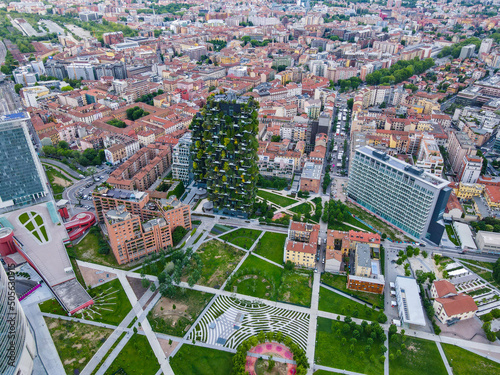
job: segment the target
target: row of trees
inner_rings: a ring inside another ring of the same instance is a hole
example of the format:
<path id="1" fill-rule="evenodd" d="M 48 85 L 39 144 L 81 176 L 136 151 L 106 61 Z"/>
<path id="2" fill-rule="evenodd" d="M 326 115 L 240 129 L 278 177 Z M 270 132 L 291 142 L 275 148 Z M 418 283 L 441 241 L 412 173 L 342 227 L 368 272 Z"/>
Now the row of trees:
<path id="1" fill-rule="evenodd" d="M 478 51 L 481 44 L 481 40 L 479 38 L 475 37 L 471 37 L 461 42 L 455 44 L 450 47 L 447 47 L 449 46 L 443 48 L 438 55 L 439 58 L 445 57 L 450 55 L 454 58 L 458 58 L 460 55 L 462 47 L 472 44 L 474 44 L 476 48 L 476 52 Z"/>
<path id="2" fill-rule="evenodd" d="M 306 375 L 309 365 L 305 351 L 288 336 L 286 336 L 281 332 L 268 332 L 260 331 L 257 336 L 253 336 L 245 340 L 240 344 L 234 357 L 233 358 L 233 373 L 236 375 L 244 375 L 248 373 L 245 370 L 247 352 L 252 348 L 260 344 L 267 342 L 277 342 L 282 343 L 289 348 L 293 355 L 293 360 L 296 361 L 297 366 L 296 371 L 296 375 Z"/>
<path id="3" fill-rule="evenodd" d="M 472 222 L 471 225 L 476 232 L 481 230 L 482 231 L 496 232 L 500 232 L 500 219 L 497 219 L 493 217 L 486 217 L 481 220 L 476 222 Z"/>
<path id="4" fill-rule="evenodd" d="M 325 206 L 323 212 L 322 220 L 328 223 L 329 226 L 334 226 L 334 225 L 342 223 L 346 217 L 350 216 L 347 206 L 339 200 L 330 200 Z"/>
<path id="5" fill-rule="evenodd" d="M 424 72 L 428 69 L 434 66 L 434 61 L 431 57 L 421 61 L 418 57 L 408 61 L 400 60 L 388 69 L 383 69 L 375 71 L 366 76 L 366 82 L 368 85 L 372 85 L 387 84 L 385 85 L 396 84 L 402 82 L 414 75 L 418 75 Z"/>
<path id="6" fill-rule="evenodd" d="M 71 150 L 68 143 L 64 141 L 60 141 L 56 146 L 43 146 L 42 151 L 46 156 L 60 159 L 64 162 L 68 164 L 79 164 L 83 166 L 96 165 L 100 165 L 106 160 L 104 150 L 87 149 L 82 152 L 75 150 Z"/>
<path id="7" fill-rule="evenodd" d="M 370 361 L 374 362 L 378 361 L 383 364 L 385 360 L 385 354 L 388 349 L 383 344 L 387 338 L 382 327 L 376 322 L 369 323 L 363 320 L 360 325 L 353 321 L 350 317 L 346 316 L 342 322 L 338 316 L 337 321 L 332 321 L 332 332 L 334 332 L 337 337 L 339 337 L 343 346 L 349 344 L 351 354 L 355 351 L 358 340 L 366 341 L 367 345 L 365 345 L 363 352 L 359 352 L 360 357 L 364 357 L 365 353 L 370 354 Z M 380 344 L 380 352 L 377 353 L 372 350 L 373 346 L 376 342 Z M 377 358 L 377 354 L 381 356 Z"/>
<path id="8" fill-rule="evenodd" d="M 149 287 L 155 291 L 155 285 L 145 278 L 147 271 L 154 274 L 161 270 L 158 276 L 159 285 L 158 290 L 163 297 L 174 298 L 180 289 L 173 284 L 180 284 L 182 274 L 188 274 L 188 283 L 191 288 L 200 278 L 203 265 L 199 254 L 193 252 L 192 248 L 188 248 L 185 252 L 181 250 L 176 251 L 171 254 L 171 260 L 167 262 L 167 253 L 162 251 L 158 254 L 153 252 L 147 261 L 143 263 L 141 271 L 142 283 L 144 287 Z"/>
<path id="9" fill-rule="evenodd" d="M 288 180 L 284 178 L 274 177 L 268 178 L 263 176 L 259 174 L 257 178 L 257 187 L 269 189 L 283 190 L 284 189 L 289 185 L 289 181 Z"/>

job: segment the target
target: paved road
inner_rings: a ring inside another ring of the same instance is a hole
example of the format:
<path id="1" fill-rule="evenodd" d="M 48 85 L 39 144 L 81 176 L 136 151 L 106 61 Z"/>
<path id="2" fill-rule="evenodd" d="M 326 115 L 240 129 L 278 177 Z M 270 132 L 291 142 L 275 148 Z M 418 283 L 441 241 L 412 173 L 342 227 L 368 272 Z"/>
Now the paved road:
<path id="1" fill-rule="evenodd" d="M 40 160 L 45 163 L 52 164 L 63 170 L 74 178 L 81 179 L 79 176 L 80 176 L 81 172 L 77 172 L 75 171 L 65 164 L 57 160 L 43 157 L 40 157 Z"/>
<path id="2" fill-rule="evenodd" d="M 4 41 L 0 41 L 0 65 L 1 65 L 5 62 L 5 58 L 6 56 L 7 50 L 3 42 Z"/>

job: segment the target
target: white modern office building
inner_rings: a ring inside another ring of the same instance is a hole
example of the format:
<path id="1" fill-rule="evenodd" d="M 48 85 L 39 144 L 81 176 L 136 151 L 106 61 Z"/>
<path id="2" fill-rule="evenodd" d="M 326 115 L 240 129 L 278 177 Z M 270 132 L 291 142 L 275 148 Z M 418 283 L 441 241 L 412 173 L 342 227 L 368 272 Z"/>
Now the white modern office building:
<path id="1" fill-rule="evenodd" d="M 416 238 L 425 238 L 439 245 L 445 226 L 442 217 L 451 192 L 447 181 L 418 168 L 370 147 L 366 146 L 357 149 L 351 162 L 347 192 L 348 198 L 403 231 Z"/>
<path id="2" fill-rule="evenodd" d="M 27 320 L 15 293 L 14 283 L 9 283 L 9 278 L 4 268 L 0 264 L 0 374 L 5 375 L 30 375 L 33 370 L 33 360 L 36 355 L 36 347 L 35 342 L 28 325 Z"/>
<path id="3" fill-rule="evenodd" d="M 172 174 L 174 179 L 178 179 L 182 181 L 185 186 L 189 185 L 193 177 L 191 172 L 192 166 L 192 162 L 191 153 L 190 149 L 192 144 L 191 133 L 185 133 L 179 140 L 178 144 L 173 147 L 173 153 Z"/>
<path id="4" fill-rule="evenodd" d="M 400 319 L 403 324 L 425 326 L 426 322 L 424 313 L 420 297 L 419 287 L 415 279 L 413 278 L 401 276 L 397 276 L 395 283 L 397 306 Z"/>

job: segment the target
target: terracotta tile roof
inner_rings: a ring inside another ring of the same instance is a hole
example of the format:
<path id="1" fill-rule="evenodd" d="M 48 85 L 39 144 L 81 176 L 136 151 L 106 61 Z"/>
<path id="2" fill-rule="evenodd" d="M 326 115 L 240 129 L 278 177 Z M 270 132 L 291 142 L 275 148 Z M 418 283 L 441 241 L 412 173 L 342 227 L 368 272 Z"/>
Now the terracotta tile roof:
<path id="1" fill-rule="evenodd" d="M 436 301 L 442 305 L 448 317 L 479 310 L 472 297 L 464 294 L 460 294 L 458 295 L 446 298 L 437 298 Z"/>
<path id="2" fill-rule="evenodd" d="M 436 290 L 438 297 L 442 297 L 451 293 L 452 294 L 457 294 L 457 292 L 454 285 L 450 282 L 446 280 L 440 280 L 438 281 L 434 281 L 434 286 Z"/>
<path id="3" fill-rule="evenodd" d="M 380 235 L 376 233 L 360 232 L 352 230 L 350 230 L 349 233 L 349 237 L 351 241 L 354 241 L 368 243 L 373 243 L 380 244 L 381 239 Z"/>

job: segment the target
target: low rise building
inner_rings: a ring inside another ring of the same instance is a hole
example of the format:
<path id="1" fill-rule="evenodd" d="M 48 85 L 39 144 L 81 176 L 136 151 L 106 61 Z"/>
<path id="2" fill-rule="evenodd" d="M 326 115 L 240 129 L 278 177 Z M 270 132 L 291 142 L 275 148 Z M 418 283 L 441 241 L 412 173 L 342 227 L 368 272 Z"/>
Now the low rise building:
<path id="1" fill-rule="evenodd" d="M 490 185 L 492 186 L 485 186 L 484 195 L 485 200 L 490 210 L 500 210 L 500 186 L 496 186 Z"/>
<path id="2" fill-rule="evenodd" d="M 300 190 L 306 192 L 304 191 L 308 191 L 314 193 L 318 193 L 321 185 L 321 181 L 322 165 L 315 164 L 311 162 L 306 162 L 304 166 L 300 180 Z"/>
<path id="3" fill-rule="evenodd" d="M 397 276 L 395 283 L 397 306 L 400 319 L 403 324 L 412 325 L 425 326 L 426 322 L 420 296 L 419 288 L 415 279 L 410 277 L 401 276 Z"/>
<path id="4" fill-rule="evenodd" d="M 481 252 L 497 254 L 500 254 L 500 233 L 483 231 L 478 231 L 476 238 L 477 247 Z"/>
<path id="5" fill-rule="evenodd" d="M 462 320 L 473 318 L 478 308 L 474 300 L 471 296 L 457 292 L 455 286 L 450 282 L 446 280 L 440 280 L 434 282 L 431 288 L 431 294 L 434 299 L 433 307 L 434 307 L 436 318 L 442 323 L 450 326 Z"/>

